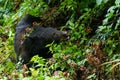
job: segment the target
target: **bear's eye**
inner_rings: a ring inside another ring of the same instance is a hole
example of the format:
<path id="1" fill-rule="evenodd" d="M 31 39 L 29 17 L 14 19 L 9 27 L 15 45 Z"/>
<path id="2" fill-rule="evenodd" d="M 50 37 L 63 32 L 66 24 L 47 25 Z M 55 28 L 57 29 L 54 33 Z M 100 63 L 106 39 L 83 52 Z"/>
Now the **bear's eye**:
<path id="1" fill-rule="evenodd" d="M 53 36 L 57 35 L 55 34 L 57 33 L 53 33 Z"/>

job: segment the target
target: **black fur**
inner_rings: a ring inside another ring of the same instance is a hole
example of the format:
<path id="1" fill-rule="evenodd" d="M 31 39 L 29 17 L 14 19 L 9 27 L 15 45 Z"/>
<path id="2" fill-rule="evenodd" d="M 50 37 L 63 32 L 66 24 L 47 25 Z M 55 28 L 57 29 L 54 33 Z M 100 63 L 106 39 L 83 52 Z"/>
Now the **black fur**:
<path id="1" fill-rule="evenodd" d="M 49 48 L 46 48 L 46 45 L 52 43 L 53 41 L 57 43 L 59 42 L 61 38 L 63 38 L 66 34 L 66 32 L 64 31 L 60 31 L 54 28 L 50 27 L 46 28 L 38 26 L 34 26 L 32 25 L 33 21 L 35 21 L 38 19 L 35 17 L 30 18 L 25 16 L 26 17 L 22 19 L 18 24 L 16 28 L 16 31 L 14 44 L 15 50 L 17 54 L 17 59 L 20 55 L 24 61 L 23 63 L 28 63 L 31 58 L 35 55 L 38 54 L 40 56 L 44 58 L 48 58 L 52 57 L 52 54 L 49 53 Z M 24 30 L 26 27 L 33 28 L 33 30 L 30 34 L 29 36 L 25 37 L 22 36 L 25 35 L 26 31 Z"/>
<path id="2" fill-rule="evenodd" d="M 35 17 L 29 14 L 26 14 L 24 18 L 22 19 L 21 20 L 17 25 L 16 27 L 16 31 L 14 39 L 14 47 L 15 51 L 17 54 L 17 60 L 20 54 L 20 51 L 22 47 L 22 45 L 21 41 L 24 40 L 24 37 L 23 37 L 25 33 L 26 33 L 25 28 L 30 27 L 34 26 L 33 25 L 34 20 L 35 22 L 39 22 L 40 21 L 40 17 Z"/>

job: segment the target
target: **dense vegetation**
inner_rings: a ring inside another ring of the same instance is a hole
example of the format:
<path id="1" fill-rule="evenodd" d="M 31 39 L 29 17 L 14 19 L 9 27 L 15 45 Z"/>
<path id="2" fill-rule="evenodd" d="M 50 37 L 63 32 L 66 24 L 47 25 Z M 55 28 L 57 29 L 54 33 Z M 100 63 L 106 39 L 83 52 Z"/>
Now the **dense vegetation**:
<path id="1" fill-rule="evenodd" d="M 120 53 L 119 55 L 120 49 L 120 0 L 0 0 L 0 60 L 0 79 L 3 80 L 58 80 L 120 80 L 119 71 L 120 73 Z M 24 17 L 28 13 L 34 16 L 41 17 L 41 22 L 37 23 L 41 26 L 46 27 L 53 27 L 62 30 L 68 31 L 69 37 L 69 39 L 65 41 L 62 41 L 58 44 L 53 43 L 46 45 L 51 47 L 50 48 L 51 53 L 52 51 L 53 57 L 49 59 L 45 59 L 37 55 L 32 58 L 31 61 L 37 62 L 39 67 L 33 66 L 28 69 L 26 65 L 20 65 L 22 64 L 16 61 L 16 56 L 13 45 L 14 45 L 14 41 L 15 27 L 22 17 Z"/>

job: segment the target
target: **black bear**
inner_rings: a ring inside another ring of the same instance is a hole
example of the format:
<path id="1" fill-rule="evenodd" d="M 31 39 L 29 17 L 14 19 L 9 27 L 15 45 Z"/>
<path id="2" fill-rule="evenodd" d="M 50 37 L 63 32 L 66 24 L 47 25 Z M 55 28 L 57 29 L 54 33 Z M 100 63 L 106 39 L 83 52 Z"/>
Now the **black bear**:
<path id="1" fill-rule="evenodd" d="M 14 44 L 15 50 L 17 54 L 17 60 L 19 56 L 21 56 L 24 62 L 23 62 L 24 64 L 29 62 L 29 61 L 33 56 L 37 54 L 42 57 L 44 58 L 48 58 L 52 57 L 52 54 L 49 53 L 49 48 L 45 46 L 48 44 L 52 43 L 54 41 L 56 43 L 58 43 L 61 39 L 62 38 L 66 36 L 67 35 L 66 31 L 60 31 L 54 28 L 50 27 L 46 28 L 39 26 L 34 26 L 32 25 L 34 21 L 37 21 L 38 20 L 37 17 L 33 17 L 32 20 L 29 20 L 32 18 L 28 18 L 31 17 L 31 16 L 28 17 L 28 14 L 26 18 L 26 16 L 20 21 L 16 27 L 16 31 Z M 28 37 L 27 35 L 25 38 L 25 36 L 27 32 L 30 32 Z M 32 27 L 32 30 L 26 29 L 29 28 L 31 29 Z"/>

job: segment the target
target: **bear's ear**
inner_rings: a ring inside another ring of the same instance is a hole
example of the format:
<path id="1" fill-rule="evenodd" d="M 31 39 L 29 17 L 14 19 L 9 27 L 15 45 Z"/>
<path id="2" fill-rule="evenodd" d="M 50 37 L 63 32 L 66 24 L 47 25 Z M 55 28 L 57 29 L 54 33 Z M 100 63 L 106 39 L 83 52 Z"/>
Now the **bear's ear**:
<path id="1" fill-rule="evenodd" d="M 55 39 L 58 35 L 56 32 L 53 32 L 52 35 Z"/>

